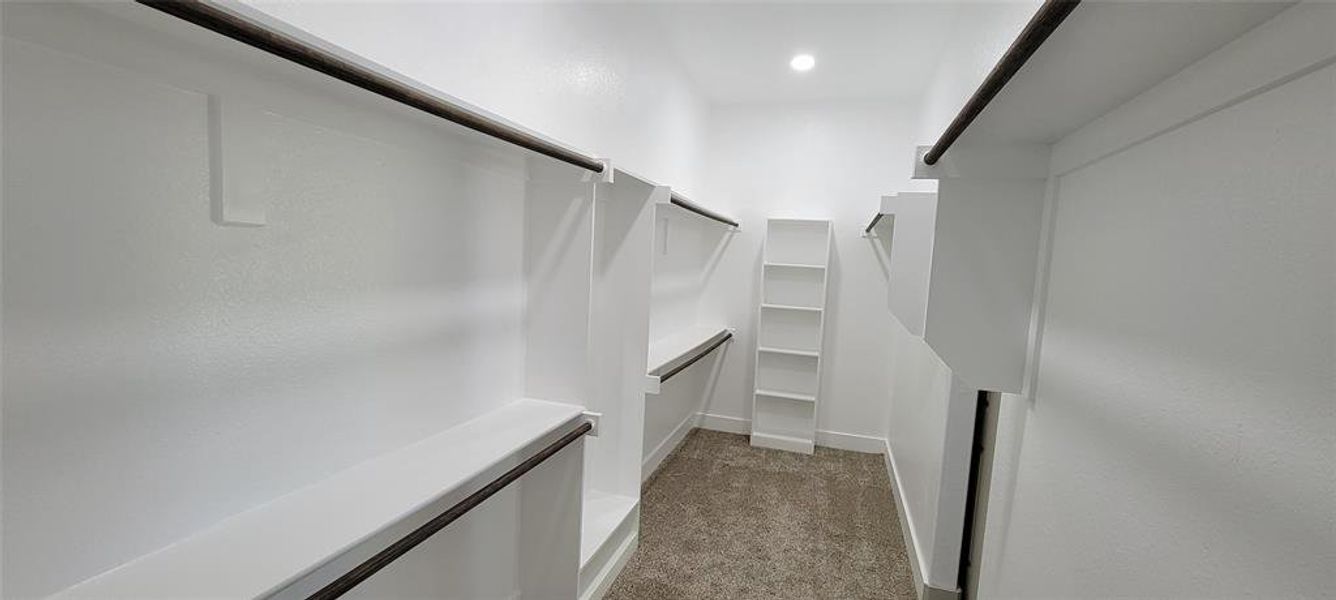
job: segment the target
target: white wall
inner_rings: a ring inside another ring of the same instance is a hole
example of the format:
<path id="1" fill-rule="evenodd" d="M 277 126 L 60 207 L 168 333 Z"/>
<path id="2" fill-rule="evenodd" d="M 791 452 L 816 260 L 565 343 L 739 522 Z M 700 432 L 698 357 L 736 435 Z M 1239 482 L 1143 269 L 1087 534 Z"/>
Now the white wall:
<path id="1" fill-rule="evenodd" d="M 888 407 L 884 397 L 891 381 L 888 369 L 892 318 L 886 306 L 887 284 L 880 266 L 875 242 L 861 237 L 862 230 L 879 208 L 881 195 L 907 186 L 912 162 L 913 106 L 882 101 L 789 105 L 717 107 L 710 115 L 708 189 L 711 200 L 741 221 L 741 228 L 711 279 L 702 306 L 718 320 L 737 328 L 736 349 L 726 356 L 718 384 L 706 407 L 707 413 L 750 420 L 754 374 L 755 325 L 759 294 L 759 273 L 766 218 L 774 216 L 825 218 L 833 220 L 834 239 L 817 430 L 884 438 Z"/>
<path id="2" fill-rule="evenodd" d="M 1009 0 L 1001 2 L 971 3 L 958 10 L 952 40 L 940 57 L 936 58 L 937 66 L 933 76 L 922 97 L 917 128 L 913 135 L 918 145 L 931 145 L 937 140 L 1034 14 L 1042 2 L 1038 0 Z"/>
<path id="3" fill-rule="evenodd" d="M 255 8 L 454 97 L 600 157 L 614 158 L 615 164 L 708 202 L 700 191 L 706 107 L 672 55 L 650 11 L 613 4 L 449 2 L 393 3 L 392 10 L 378 2 L 281 2 L 245 0 Z"/>
<path id="4" fill-rule="evenodd" d="M 521 396 L 523 389 L 523 280 L 524 164 L 514 152 L 473 147 L 424 116 L 348 94 L 318 75 L 292 66 L 215 54 L 216 45 L 184 43 L 173 35 L 217 37 L 201 30 L 176 27 L 172 37 L 74 5 L 20 6 L 4 4 L 4 499 L 5 597 L 43 596 L 386 450 L 396 448 Z M 211 191 L 228 200 L 250 202 L 268 213 L 263 227 L 221 227 L 211 220 Z M 211 159 L 254 174 L 246 188 L 213 187 Z M 210 93 L 219 93 L 224 105 L 259 108 L 240 122 L 227 116 L 210 132 Z M 210 151 L 217 133 L 240 136 L 236 145 Z"/>
<path id="5" fill-rule="evenodd" d="M 1308 4 L 1294 8 L 1057 144 L 1053 163 L 1071 165 L 1057 172 L 1052 253 L 1035 395 L 1024 425 L 1014 498 L 1005 532 L 1000 569 L 985 584 L 985 598 L 1215 597 L 1327 597 L 1336 581 L 1336 474 L 1331 467 L 1336 431 L 1336 178 L 1336 66 L 1336 5 Z"/>

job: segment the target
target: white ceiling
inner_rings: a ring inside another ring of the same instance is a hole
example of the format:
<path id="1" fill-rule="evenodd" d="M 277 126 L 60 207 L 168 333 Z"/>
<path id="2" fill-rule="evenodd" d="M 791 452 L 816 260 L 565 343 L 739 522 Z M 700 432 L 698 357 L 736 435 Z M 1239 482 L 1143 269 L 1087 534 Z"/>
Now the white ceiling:
<path id="1" fill-rule="evenodd" d="M 971 125 L 962 141 L 968 143 L 1051 143 L 1127 101 L 1291 6 L 1294 2 L 1269 0 L 1265 1 L 1234 1 L 1084 2 L 1062 24 Z"/>
<path id="2" fill-rule="evenodd" d="M 950 41 L 956 12 L 961 6 L 953 2 L 855 3 L 809 2 L 794 3 L 682 3 L 654 4 L 655 16 L 665 29 L 669 43 L 706 99 L 716 103 L 793 102 L 822 100 L 920 97 L 932 75 L 945 44 Z M 802 75 L 791 71 L 787 63 L 799 51 L 814 54 L 817 68 Z"/>

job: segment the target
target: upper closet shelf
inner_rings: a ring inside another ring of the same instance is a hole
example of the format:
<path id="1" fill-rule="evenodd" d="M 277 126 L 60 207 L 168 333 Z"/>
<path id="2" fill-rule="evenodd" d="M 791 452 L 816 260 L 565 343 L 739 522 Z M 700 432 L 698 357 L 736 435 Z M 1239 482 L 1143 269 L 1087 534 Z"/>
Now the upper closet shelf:
<path id="1" fill-rule="evenodd" d="M 230 3 L 226 6 L 210 2 L 151 2 L 139 0 L 141 4 L 210 30 L 252 47 L 335 78 L 388 99 L 427 113 L 496 139 L 596 173 L 603 173 L 609 168 L 605 161 L 582 154 L 566 145 L 434 92 L 427 86 L 270 17 L 263 12 Z"/>
<path id="2" fill-rule="evenodd" d="M 581 406 L 526 399 L 515 401 L 414 444 L 348 468 L 324 480 L 227 519 L 209 529 L 58 593 L 54 598 L 104 598 L 173 599 L 197 596 L 203 591 L 217 598 L 267 598 L 326 564 L 338 563 L 342 573 L 396 540 L 404 527 L 414 527 L 473 493 L 571 429 L 581 418 Z"/>
<path id="3" fill-rule="evenodd" d="M 651 343 L 649 348 L 647 382 L 647 392 L 656 394 L 660 392 L 661 383 L 693 364 L 733 337 L 734 330 L 726 327 L 709 327 L 698 326 Z"/>
<path id="4" fill-rule="evenodd" d="M 916 177 L 931 179 L 963 171 L 992 168 L 996 154 L 983 161 L 968 157 L 969 145 L 986 150 L 1000 146 L 1049 146 L 1192 64 L 1292 5 L 1288 2 L 1078 2 L 1074 0 L 1046 0 L 1016 38 L 933 146 L 919 148 Z M 964 141 L 954 160 L 948 150 L 958 138 Z M 922 167 L 941 164 L 935 169 Z"/>

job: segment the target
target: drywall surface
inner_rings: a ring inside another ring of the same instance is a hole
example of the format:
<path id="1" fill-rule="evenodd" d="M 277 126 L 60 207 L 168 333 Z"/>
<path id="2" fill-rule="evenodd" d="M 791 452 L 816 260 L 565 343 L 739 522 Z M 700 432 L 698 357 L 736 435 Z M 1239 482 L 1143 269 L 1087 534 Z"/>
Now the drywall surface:
<path id="1" fill-rule="evenodd" d="M 523 393 L 523 281 L 524 165 L 514 154 L 473 148 L 428 119 L 347 92 L 300 68 L 215 54 L 218 45 L 188 43 L 195 32 L 217 42 L 218 36 L 186 27 L 167 35 L 97 10 L 68 4 L 4 4 L 4 247 L 3 348 L 5 597 L 44 596 L 371 456 L 396 448 L 518 398 Z M 210 209 L 221 206 L 262 226 L 219 226 Z M 237 188 L 229 168 L 249 174 Z"/>
<path id="2" fill-rule="evenodd" d="M 755 322 L 759 299 L 762 243 L 768 216 L 832 219 L 834 232 L 817 429 L 883 438 L 887 414 L 886 391 L 892 382 L 889 370 L 892 317 L 886 307 L 887 283 L 874 240 L 861 237 L 864 226 L 878 210 L 882 194 L 906 188 L 914 150 L 903 142 L 910 138 L 913 125 L 912 106 L 855 102 L 786 106 L 740 106 L 715 108 L 710 117 L 708 189 L 711 198 L 741 222 L 742 227 L 709 280 L 701 310 L 738 329 L 735 338 L 738 352 L 728 352 L 706 413 L 750 420 L 754 375 Z"/>
<path id="3" fill-rule="evenodd" d="M 272 16 L 459 99 L 598 156 L 612 158 L 616 165 L 693 195 L 699 194 L 705 107 L 674 58 L 653 17 L 654 12 L 616 4 L 437 2 L 395 3 L 391 11 L 379 3 L 273 2 L 247 0 L 248 4 Z"/>
<path id="4" fill-rule="evenodd" d="M 920 144 L 934 144 L 1043 2 L 1037 0 L 1019 0 L 1006 2 L 972 3 L 958 10 L 951 42 L 937 59 L 937 67 L 923 95 L 914 139 Z"/>
<path id="5" fill-rule="evenodd" d="M 1277 86 L 1214 99 L 1223 105 L 1059 177 L 1051 266 L 1036 392 L 1024 431 L 1016 490 L 1000 575 L 984 596 L 999 598 L 1214 597 L 1327 597 L 1336 581 L 1336 473 L 1331 468 L 1336 432 L 1336 176 L 1330 168 L 1336 158 L 1336 67 L 1313 70 L 1302 64 Z M 1175 86 L 1208 83 L 1209 69 L 1166 83 Z M 1238 46 L 1220 50 L 1239 68 L 1252 63 Z M 1301 6 L 1306 22 L 1336 14 Z M 1262 41 L 1294 38 L 1295 30 L 1273 30 Z M 1331 44 L 1330 28 L 1309 31 Z M 1153 88 L 1149 97 L 1174 98 Z"/>

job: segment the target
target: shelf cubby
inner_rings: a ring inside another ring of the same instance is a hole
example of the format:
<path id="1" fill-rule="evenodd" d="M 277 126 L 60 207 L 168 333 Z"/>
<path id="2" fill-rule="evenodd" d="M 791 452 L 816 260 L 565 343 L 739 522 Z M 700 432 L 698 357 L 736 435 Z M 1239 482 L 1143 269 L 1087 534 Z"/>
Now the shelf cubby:
<path id="1" fill-rule="evenodd" d="M 825 268 L 797 267 L 790 265 L 766 264 L 763 279 L 763 303 L 770 305 L 778 305 L 804 307 L 819 307 L 823 305 L 825 282 Z"/>
<path id="2" fill-rule="evenodd" d="M 821 347 L 822 313 L 818 311 L 789 310 L 773 307 L 763 306 L 760 312 L 759 341 L 760 347 L 770 347 L 820 353 Z"/>
<path id="3" fill-rule="evenodd" d="M 820 266 L 824 267 L 828 262 L 830 225 L 829 221 L 821 220 L 789 219 L 770 219 L 768 223 L 765 253 L 765 262 L 772 263 Z"/>
<path id="4" fill-rule="evenodd" d="M 818 391 L 818 373 L 819 357 L 799 356 L 790 354 L 760 353 L 758 357 L 756 380 L 757 388 L 789 393 L 815 396 Z"/>

